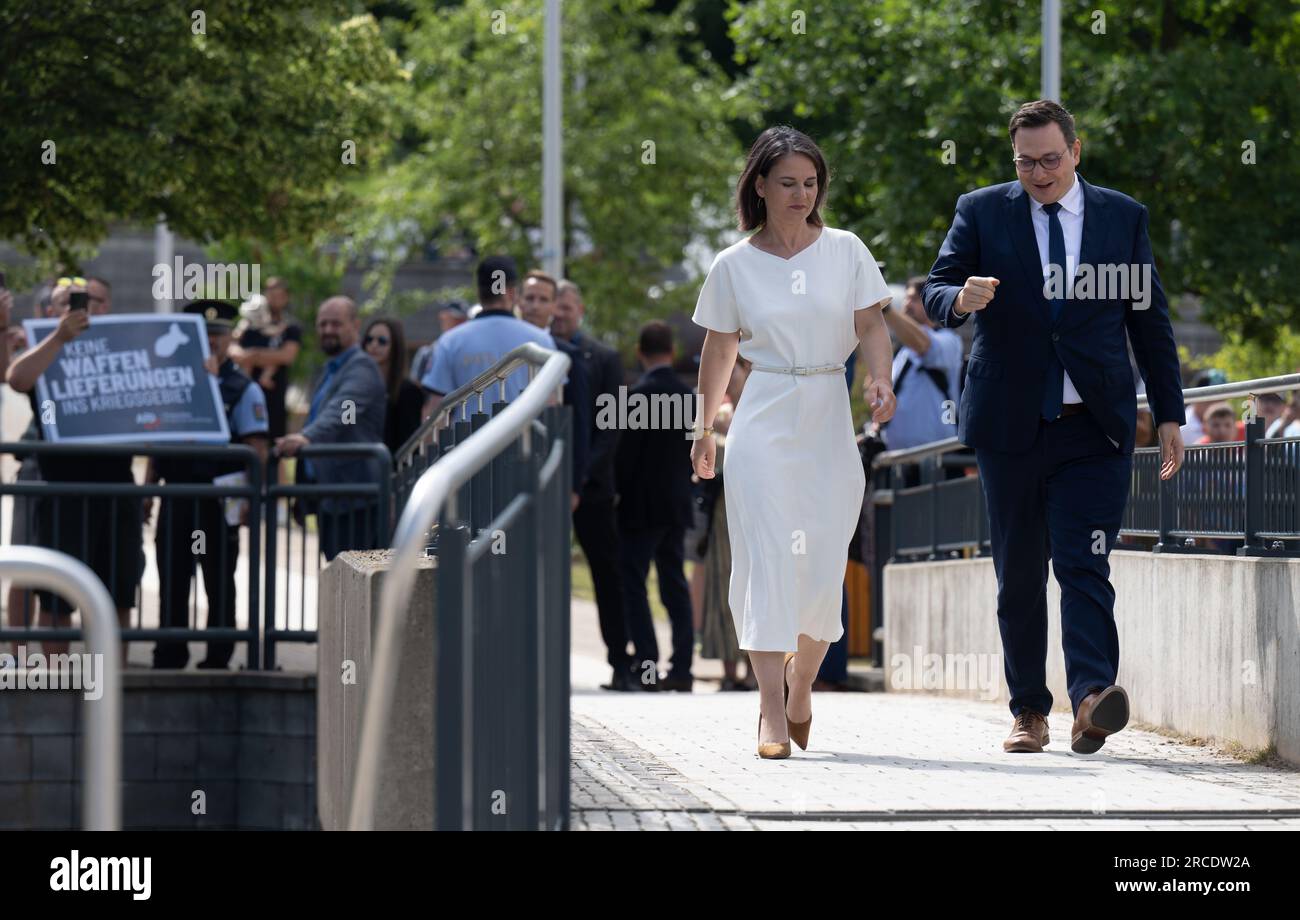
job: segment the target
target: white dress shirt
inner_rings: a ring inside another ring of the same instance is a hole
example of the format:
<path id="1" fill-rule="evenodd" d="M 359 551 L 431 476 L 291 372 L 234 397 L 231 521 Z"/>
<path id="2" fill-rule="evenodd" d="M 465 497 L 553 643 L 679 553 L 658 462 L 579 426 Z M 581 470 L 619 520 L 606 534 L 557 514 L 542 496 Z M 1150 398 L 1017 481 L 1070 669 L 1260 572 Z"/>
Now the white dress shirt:
<path id="1" fill-rule="evenodd" d="M 1071 187 L 1059 201 L 1062 206 L 1057 215 L 1062 225 L 1067 263 L 1065 268 L 1068 281 L 1068 289 L 1072 291 L 1075 276 L 1078 268 L 1084 219 L 1084 196 L 1076 175 Z M 1049 217 L 1040 203 L 1030 196 L 1031 216 L 1045 283 L 1049 272 Z M 1082 399 L 1069 376 L 1068 372 L 1064 372 L 1062 404 L 1081 403 Z"/>

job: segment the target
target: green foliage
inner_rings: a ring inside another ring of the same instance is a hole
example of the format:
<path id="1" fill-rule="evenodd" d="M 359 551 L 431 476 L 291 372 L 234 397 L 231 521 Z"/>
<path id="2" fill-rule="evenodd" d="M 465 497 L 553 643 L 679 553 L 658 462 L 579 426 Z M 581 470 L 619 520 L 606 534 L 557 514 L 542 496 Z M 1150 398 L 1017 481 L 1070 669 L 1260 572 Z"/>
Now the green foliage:
<path id="1" fill-rule="evenodd" d="M 1279 330 L 1275 338 L 1266 344 L 1256 340 L 1246 339 L 1240 332 L 1231 332 L 1223 346 L 1216 352 L 1197 361 L 1191 362 L 1196 369 L 1215 368 L 1223 370 L 1230 380 L 1243 380 L 1300 373 L 1300 333 L 1290 327 Z"/>
<path id="2" fill-rule="evenodd" d="M 161 213 L 178 234 L 204 242 L 229 235 L 286 245 L 340 229 L 336 221 L 350 201 L 344 182 L 384 154 L 388 141 L 386 95 L 404 76 L 371 16 L 353 16 L 354 4 L 337 0 L 213 0 L 202 5 L 203 22 L 193 17 L 191 7 L 160 0 L 68 1 L 9 0 L 0 7 L 0 110 L 4 118 L 5 171 L 0 176 L 0 238 L 13 238 L 47 265 L 74 264 L 107 233 L 110 222 L 153 223 Z M 357 167 L 343 165 L 342 148 L 349 139 L 358 145 Z"/>
<path id="3" fill-rule="evenodd" d="M 650 12 L 648 0 L 587 0 L 563 6 L 566 273 L 583 287 L 596 328 L 629 333 L 643 316 L 662 315 L 662 305 L 647 292 L 683 258 L 683 247 L 696 238 L 716 242 L 719 231 L 733 223 L 728 206 L 742 151 L 725 122 L 753 110 L 748 101 L 730 92 L 716 63 L 695 57 L 694 24 L 683 11 L 666 15 Z M 406 57 L 413 62 L 411 95 L 402 100 L 402 143 L 385 172 L 368 180 L 353 242 L 356 253 L 379 253 L 382 259 L 370 280 L 385 297 L 385 279 L 411 250 L 430 239 L 442 249 L 472 245 L 479 253 L 510 252 L 527 268 L 537 264 L 541 222 L 543 6 L 537 2 L 472 0 L 454 7 L 423 0 L 405 40 Z M 648 163 L 646 142 L 654 143 L 654 163 Z"/>
<path id="4" fill-rule="evenodd" d="M 1074 113 L 1083 143 L 1081 173 L 1090 181 L 1134 195 L 1151 210 L 1151 234 L 1162 279 L 1170 292 L 1199 294 L 1210 322 L 1254 340 L 1268 341 L 1277 329 L 1300 320 L 1300 300 L 1289 271 L 1300 265 L 1300 151 L 1294 134 L 1300 98 L 1300 17 L 1288 0 L 1090 2 L 1062 3 L 1062 102 Z M 781 0 L 756 0 L 730 7 L 738 60 L 748 66 L 737 88 L 760 101 L 770 121 L 787 120 L 819 140 L 835 172 L 829 199 L 832 222 L 859 232 L 895 280 L 929 269 L 948 226 L 956 197 L 967 190 L 1016 178 L 1006 124 L 1017 106 L 1040 95 L 1040 4 L 1029 0 L 934 0 L 925 4 L 892 0 L 811 0 L 797 5 L 806 15 L 806 34 L 794 34 L 791 6 Z M 1257 163 L 1243 164 L 1244 142 L 1254 141 Z M 941 160 L 945 141 L 955 143 L 955 164 Z"/>

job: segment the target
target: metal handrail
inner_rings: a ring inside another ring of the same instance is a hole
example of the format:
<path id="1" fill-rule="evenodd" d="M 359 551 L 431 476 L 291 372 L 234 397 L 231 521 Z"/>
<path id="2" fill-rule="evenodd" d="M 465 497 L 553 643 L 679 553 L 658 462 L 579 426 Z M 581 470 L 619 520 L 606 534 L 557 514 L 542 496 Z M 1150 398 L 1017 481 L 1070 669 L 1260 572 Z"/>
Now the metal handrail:
<path id="1" fill-rule="evenodd" d="M 1234 396 L 1251 396 L 1300 389 L 1300 374 L 1292 374 L 1203 387 L 1186 389 L 1182 391 L 1185 404 L 1212 401 Z M 1149 409 L 1147 394 L 1138 395 L 1138 409 Z"/>
<path id="2" fill-rule="evenodd" d="M 1250 396 L 1300 389 L 1300 373 L 1182 390 L 1184 403 L 1195 403 L 1220 400 L 1231 396 Z M 914 461 L 966 448 L 956 436 L 910 448 L 882 452 L 873 459 L 873 468 Z M 1137 396 L 1137 409 L 1149 409 L 1148 394 L 1144 393 Z"/>
<path id="3" fill-rule="evenodd" d="M 521 435 L 524 455 L 531 450 L 532 423 L 562 386 L 571 362 L 567 355 L 529 343 L 512 350 L 504 359 L 450 395 L 479 392 L 474 385 L 485 380 L 489 386 L 509 361 L 541 366 L 526 389 L 500 413 L 442 457 L 422 474 L 412 491 L 394 533 L 391 559 L 380 598 L 378 631 L 371 660 L 369 688 L 365 699 L 359 749 L 349 808 L 349 829 L 372 830 L 381 750 L 396 686 L 398 649 L 406 624 L 407 608 L 416 576 L 416 567 L 428 531 L 447 502 L 451 514 L 455 514 L 455 492 Z"/>
<path id="4" fill-rule="evenodd" d="M 500 401 L 505 401 L 505 380 L 523 365 L 532 368 L 544 366 L 552 351 L 538 344 L 529 342 L 516 347 L 501 357 L 497 362 L 470 381 L 443 397 L 436 412 L 423 422 L 393 455 L 394 465 L 400 466 L 414 455 L 420 445 L 441 420 L 453 410 L 467 404 L 471 397 L 479 396 L 478 411 L 483 411 L 482 397 L 485 391 L 494 384 L 500 385 Z"/>
<path id="5" fill-rule="evenodd" d="M 58 593 L 81 612 L 87 649 L 102 659 L 102 696 L 97 700 L 85 700 L 87 711 L 83 756 L 84 790 L 82 823 L 85 830 L 120 830 L 121 710 L 120 639 L 115 605 L 106 588 L 90 568 L 78 559 L 50 549 L 28 546 L 0 546 L 0 578 L 11 579 L 14 583 Z"/>

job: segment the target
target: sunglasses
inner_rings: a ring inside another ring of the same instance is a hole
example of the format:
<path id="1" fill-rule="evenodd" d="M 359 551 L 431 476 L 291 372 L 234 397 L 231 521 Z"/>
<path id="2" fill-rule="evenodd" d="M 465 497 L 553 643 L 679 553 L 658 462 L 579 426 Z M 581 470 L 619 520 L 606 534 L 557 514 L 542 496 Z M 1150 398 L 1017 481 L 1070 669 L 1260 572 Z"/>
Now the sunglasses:
<path id="1" fill-rule="evenodd" d="M 363 345 L 368 345 L 373 342 L 386 347 L 390 342 L 389 338 L 384 336 L 371 335 L 365 337 Z"/>

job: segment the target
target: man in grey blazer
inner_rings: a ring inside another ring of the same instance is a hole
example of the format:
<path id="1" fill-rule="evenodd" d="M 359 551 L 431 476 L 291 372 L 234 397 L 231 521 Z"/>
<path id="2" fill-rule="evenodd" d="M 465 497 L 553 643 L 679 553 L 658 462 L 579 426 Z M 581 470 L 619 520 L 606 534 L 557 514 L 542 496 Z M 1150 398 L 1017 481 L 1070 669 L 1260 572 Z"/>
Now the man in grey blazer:
<path id="1" fill-rule="evenodd" d="M 319 307 L 315 321 L 319 345 L 329 360 L 312 386 L 311 409 L 304 429 L 276 440 L 276 449 L 280 456 L 292 456 L 306 445 L 382 443 L 386 410 L 386 388 L 376 363 L 359 347 L 360 323 L 357 307 L 351 299 L 341 295 L 328 298 Z M 321 549 L 328 561 L 344 549 L 372 549 L 377 537 L 373 532 L 375 514 L 365 514 L 367 499 L 353 498 L 323 498 L 316 509 Z M 325 484 L 374 482 L 376 475 L 388 475 L 388 470 L 378 470 L 371 459 L 363 457 L 334 458 L 304 457 L 297 470 L 297 481 Z"/>

